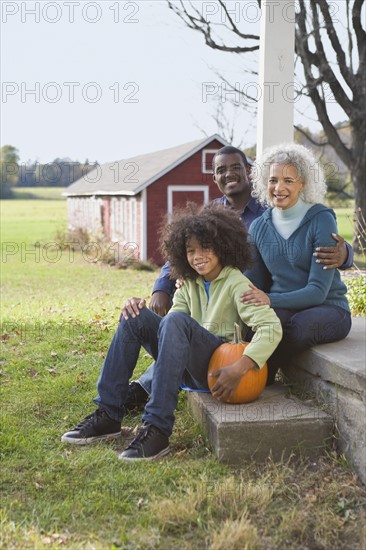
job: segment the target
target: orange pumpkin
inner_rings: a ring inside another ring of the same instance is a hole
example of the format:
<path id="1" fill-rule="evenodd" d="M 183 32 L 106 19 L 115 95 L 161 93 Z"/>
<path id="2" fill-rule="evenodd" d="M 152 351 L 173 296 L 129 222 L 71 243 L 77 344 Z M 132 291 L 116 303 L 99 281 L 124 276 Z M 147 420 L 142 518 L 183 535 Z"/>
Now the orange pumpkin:
<path id="1" fill-rule="evenodd" d="M 258 398 L 265 388 L 268 372 L 267 363 L 259 371 L 252 369 L 245 374 L 241 379 L 229 403 L 241 404 L 251 402 Z M 213 354 L 210 360 L 208 368 L 208 374 L 216 371 L 237 361 L 242 355 L 245 348 L 250 343 L 242 342 L 238 336 L 238 331 L 239 327 L 236 324 L 234 340 L 232 343 L 225 343 L 218 347 Z M 208 376 L 208 385 L 211 391 L 218 378 Z"/>

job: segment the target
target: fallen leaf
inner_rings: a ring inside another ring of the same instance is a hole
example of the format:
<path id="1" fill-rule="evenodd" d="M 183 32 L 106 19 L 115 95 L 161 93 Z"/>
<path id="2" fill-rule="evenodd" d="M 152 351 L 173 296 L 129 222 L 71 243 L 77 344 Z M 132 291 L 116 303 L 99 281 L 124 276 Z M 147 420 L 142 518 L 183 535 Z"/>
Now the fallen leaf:
<path id="1" fill-rule="evenodd" d="M 133 428 L 129 427 L 122 427 L 121 430 L 121 434 L 123 437 L 127 437 L 131 435 L 133 432 Z"/>
<path id="2" fill-rule="evenodd" d="M 9 340 L 10 336 L 8 333 L 4 332 L 0 337 L 1 342 L 2 341 L 6 341 Z"/>
<path id="3" fill-rule="evenodd" d="M 85 382 L 84 377 L 85 379 L 85 374 L 86 373 L 83 372 L 79 373 L 76 377 L 76 382 L 79 384 L 84 384 Z"/>
<path id="4" fill-rule="evenodd" d="M 187 449 L 183 449 L 181 450 L 176 452 L 174 456 L 179 457 L 187 453 Z"/>

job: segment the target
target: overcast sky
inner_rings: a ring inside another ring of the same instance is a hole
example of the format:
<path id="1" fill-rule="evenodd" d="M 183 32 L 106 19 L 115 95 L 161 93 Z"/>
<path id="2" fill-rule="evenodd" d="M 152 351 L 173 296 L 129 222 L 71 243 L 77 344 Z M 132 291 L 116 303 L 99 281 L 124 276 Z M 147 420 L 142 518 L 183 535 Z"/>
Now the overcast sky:
<path id="1" fill-rule="evenodd" d="M 1 2 L 2 50 L 1 58 L 2 100 L 1 144 L 11 144 L 19 149 L 21 161 L 36 160 L 49 163 L 57 157 L 68 157 L 74 160 L 107 162 L 169 147 L 215 133 L 218 129 L 211 115 L 215 112 L 214 99 L 222 99 L 221 82 L 212 69 L 224 72 L 230 82 L 238 82 L 241 87 L 257 78 L 240 72 L 244 63 L 248 69 L 257 69 L 254 56 L 237 56 L 212 50 L 205 45 L 202 35 L 188 29 L 167 6 L 167 1 L 115 1 Z M 227 100 L 223 105 L 228 118 L 235 120 L 236 145 L 251 146 L 256 142 L 256 122 L 252 112 L 234 113 Z M 251 1 L 252 11 L 241 12 L 242 21 L 251 34 L 259 34 L 259 18 Z M 314 127 L 312 122 L 297 114 L 297 122 Z M 205 2 L 205 9 L 214 8 L 214 2 Z M 202 10 L 202 1 L 194 4 Z M 305 113 L 313 116 L 309 107 Z M 227 3 L 235 7 L 238 2 Z"/>

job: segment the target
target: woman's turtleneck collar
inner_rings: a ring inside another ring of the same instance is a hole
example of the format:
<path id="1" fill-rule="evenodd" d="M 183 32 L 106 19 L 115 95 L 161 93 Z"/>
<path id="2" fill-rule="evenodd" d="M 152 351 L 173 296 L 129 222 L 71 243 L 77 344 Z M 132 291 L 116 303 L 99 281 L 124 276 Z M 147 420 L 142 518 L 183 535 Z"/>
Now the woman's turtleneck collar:
<path id="1" fill-rule="evenodd" d="M 306 213 L 313 205 L 305 202 L 300 197 L 297 202 L 291 207 L 287 209 L 281 209 L 274 207 L 272 211 L 272 220 L 275 227 L 282 237 L 287 238 L 295 231 L 304 217 Z"/>
<path id="2" fill-rule="evenodd" d="M 285 220 L 297 218 L 299 215 L 304 215 L 307 211 L 313 204 L 305 203 L 300 196 L 295 204 L 289 208 L 285 209 L 282 209 L 274 207 L 273 211 L 279 219 L 285 219 Z"/>

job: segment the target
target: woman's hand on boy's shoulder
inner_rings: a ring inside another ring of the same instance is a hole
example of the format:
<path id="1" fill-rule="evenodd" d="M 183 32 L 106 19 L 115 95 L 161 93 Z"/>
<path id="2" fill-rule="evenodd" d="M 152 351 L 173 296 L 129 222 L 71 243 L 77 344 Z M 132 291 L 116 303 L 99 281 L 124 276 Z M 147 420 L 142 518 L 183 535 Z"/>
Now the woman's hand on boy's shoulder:
<path id="1" fill-rule="evenodd" d="M 177 289 L 179 289 L 183 287 L 184 283 L 184 279 L 180 278 L 178 278 L 175 283 L 176 290 Z"/>
<path id="2" fill-rule="evenodd" d="M 250 304 L 258 306 L 261 305 L 272 305 L 269 296 L 264 292 L 256 287 L 250 282 L 249 286 L 251 290 L 249 290 L 241 294 L 240 301 L 245 304 Z"/>
<path id="3" fill-rule="evenodd" d="M 126 300 L 125 304 L 122 309 L 120 317 L 120 320 L 124 319 L 128 320 L 130 316 L 134 318 L 139 315 L 139 310 L 146 306 L 146 300 L 142 298 L 137 297 L 133 297 L 127 300 Z"/>

